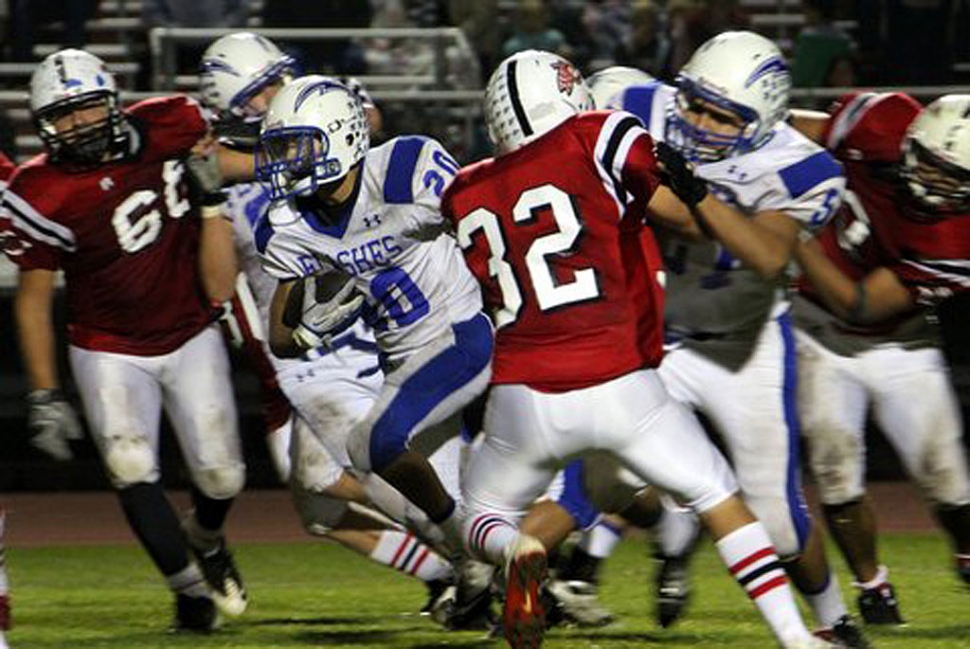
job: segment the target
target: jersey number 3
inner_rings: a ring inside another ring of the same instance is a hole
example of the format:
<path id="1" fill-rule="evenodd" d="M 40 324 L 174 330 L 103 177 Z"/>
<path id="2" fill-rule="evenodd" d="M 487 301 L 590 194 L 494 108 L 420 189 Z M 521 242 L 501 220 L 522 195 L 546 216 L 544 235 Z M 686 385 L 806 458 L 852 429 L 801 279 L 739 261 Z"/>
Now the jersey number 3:
<path id="1" fill-rule="evenodd" d="M 545 312 L 555 308 L 598 298 L 601 292 L 594 268 L 575 269 L 572 282 L 560 283 L 555 279 L 547 261 L 550 256 L 567 254 L 575 250 L 582 226 L 579 216 L 569 195 L 553 185 L 545 184 L 522 192 L 514 207 L 512 215 L 516 225 L 524 225 L 534 222 L 539 211 L 550 210 L 559 231 L 538 237 L 530 245 L 525 257 L 526 265 L 540 310 Z M 495 326 L 499 328 L 516 321 L 523 304 L 522 292 L 512 266 L 507 259 L 507 249 L 499 218 L 495 213 L 484 208 L 477 208 L 458 223 L 457 233 L 459 244 L 464 250 L 472 245 L 474 233 L 481 230 L 488 244 L 491 255 L 488 261 L 489 274 L 498 282 L 502 296 L 502 305 L 494 311 Z"/>

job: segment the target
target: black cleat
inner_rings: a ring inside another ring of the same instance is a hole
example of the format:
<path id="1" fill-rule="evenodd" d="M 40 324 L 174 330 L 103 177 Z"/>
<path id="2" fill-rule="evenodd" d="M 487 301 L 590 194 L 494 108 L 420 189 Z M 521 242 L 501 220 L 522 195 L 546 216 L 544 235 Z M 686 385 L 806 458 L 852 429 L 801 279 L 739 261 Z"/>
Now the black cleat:
<path id="1" fill-rule="evenodd" d="M 894 590 L 891 584 L 887 582 L 874 588 L 862 590 L 858 597 L 858 608 L 865 623 L 872 625 L 904 625 L 905 621 L 901 616 Z"/>
<path id="2" fill-rule="evenodd" d="M 872 646 L 865 637 L 862 631 L 848 615 L 844 615 L 836 621 L 832 627 L 821 629 L 815 633 L 816 636 L 837 646 L 852 649 L 868 649 Z"/>
<path id="3" fill-rule="evenodd" d="M 665 629 L 675 623 L 682 615 L 690 595 L 690 586 L 689 582 L 686 557 L 679 557 L 659 556 L 660 565 L 656 579 L 656 612 L 657 622 Z"/>
<path id="4" fill-rule="evenodd" d="M 176 611 L 176 618 L 173 631 L 178 632 L 209 633 L 216 629 L 219 623 L 218 614 L 214 601 L 207 596 L 195 597 L 183 594 L 177 594 L 175 605 Z"/>
<path id="5" fill-rule="evenodd" d="M 614 615 L 598 600 L 598 587 L 593 583 L 577 580 L 564 581 L 560 580 L 552 580 L 547 583 L 539 597 L 544 600 L 547 598 L 552 601 L 552 607 L 546 606 L 547 624 L 560 623 L 572 624 L 581 627 L 593 628 L 609 625 L 614 621 Z"/>
<path id="6" fill-rule="evenodd" d="M 432 615 L 436 605 L 445 593 L 448 588 L 452 586 L 452 580 L 448 579 L 437 579 L 425 582 L 428 594 L 428 598 L 425 604 L 420 610 L 420 615 L 427 616 Z"/>
<path id="7" fill-rule="evenodd" d="M 212 598 L 216 605 L 223 614 L 234 617 L 242 614 L 248 606 L 248 596 L 239 572 L 232 557 L 225 544 L 225 540 L 220 540 L 218 546 L 213 550 L 206 552 L 193 548 L 193 552 L 199 564 L 205 580 L 212 590 Z"/>

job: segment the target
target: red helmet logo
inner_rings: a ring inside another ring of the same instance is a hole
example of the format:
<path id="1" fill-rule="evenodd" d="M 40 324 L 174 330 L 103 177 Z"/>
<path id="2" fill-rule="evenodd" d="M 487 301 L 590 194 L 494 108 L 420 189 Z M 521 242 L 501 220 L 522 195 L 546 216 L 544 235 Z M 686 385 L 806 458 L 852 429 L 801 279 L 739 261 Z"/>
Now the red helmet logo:
<path id="1" fill-rule="evenodd" d="M 582 81 L 582 75 L 574 66 L 567 62 L 562 61 L 552 63 L 552 67 L 556 70 L 557 76 L 557 84 L 559 92 L 571 95 L 576 84 Z"/>

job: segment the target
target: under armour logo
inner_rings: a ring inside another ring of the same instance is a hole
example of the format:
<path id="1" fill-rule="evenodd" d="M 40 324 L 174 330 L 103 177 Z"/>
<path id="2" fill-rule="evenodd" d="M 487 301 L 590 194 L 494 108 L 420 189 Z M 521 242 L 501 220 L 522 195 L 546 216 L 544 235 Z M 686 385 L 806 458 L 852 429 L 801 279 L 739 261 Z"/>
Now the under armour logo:
<path id="1" fill-rule="evenodd" d="M 381 218 L 379 214 L 374 214 L 363 218 L 365 223 L 366 227 L 370 228 L 379 226 L 381 223 Z"/>
<path id="2" fill-rule="evenodd" d="M 113 179 L 109 176 L 104 176 L 106 177 L 102 177 L 99 183 L 100 188 L 104 191 L 108 191 L 114 187 L 114 183 Z"/>

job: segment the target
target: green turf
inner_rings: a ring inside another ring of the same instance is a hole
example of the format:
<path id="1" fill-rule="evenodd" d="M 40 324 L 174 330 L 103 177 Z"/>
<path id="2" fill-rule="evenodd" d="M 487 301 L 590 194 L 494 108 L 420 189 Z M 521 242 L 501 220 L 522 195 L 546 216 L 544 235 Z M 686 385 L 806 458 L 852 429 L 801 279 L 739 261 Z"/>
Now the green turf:
<path id="1" fill-rule="evenodd" d="M 10 549 L 9 562 L 13 584 L 15 629 L 8 636 L 14 649 L 202 647 L 270 648 L 275 647 L 494 647 L 478 633 L 446 633 L 415 613 L 425 599 L 422 585 L 380 568 L 336 546 L 325 544 L 240 545 L 235 552 L 251 593 L 251 608 L 242 618 L 228 622 L 218 633 L 206 637 L 165 634 L 171 619 L 171 599 L 145 556 L 135 546 L 32 549 Z M 546 647 L 708 647 L 748 649 L 774 646 L 753 608 L 717 562 L 710 546 L 704 546 L 694 565 L 696 592 L 688 617 L 674 629 L 661 632 L 651 620 L 652 600 L 647 584 L 653 572 L 643 542 L 626 541 L 607 566 L 603 599 L 621 619 L 615 625 L 599 630 L 562 629 L 550 632 Z M 882 542 L 883 557 L 890 565 L 909 627 L 869 632 L 877 647 L 970 648 L 970 591 L 960 587 L 949 566 L 947 549 L 938 535 L 886 537 Z M 843 589 L 852 597 L 845 572 L 841 573 Z"/>

